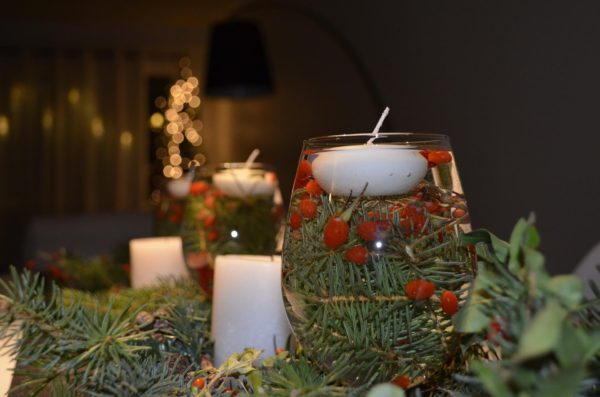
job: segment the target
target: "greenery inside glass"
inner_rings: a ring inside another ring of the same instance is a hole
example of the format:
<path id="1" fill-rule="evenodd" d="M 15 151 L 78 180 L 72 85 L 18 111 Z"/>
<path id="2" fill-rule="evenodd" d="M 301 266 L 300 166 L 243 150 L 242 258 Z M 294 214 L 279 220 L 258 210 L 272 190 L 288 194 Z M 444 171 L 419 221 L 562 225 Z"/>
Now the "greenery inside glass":
<path id="1" fill-rule="evenodd" d="M 283 252 L 283 288 L 286 310 L 295 335 L 309 356 L 326 371 L 342 371 L 348 385 L 395 380 L 409 386 L 451 370 L 452 358 L 460 347 L 453 331 L 452 318 L 466 299 L 467 290 L 477 271 L 473 248 L 461 242 L 461 235 L 470 229 L 469 214 L 448 137 L 436 134 L 404 133 L 380 133 L 376 138 L 371 134 L 338 135 L 315 138 L 305 141 L 298 166 L 286 225 Z"/>

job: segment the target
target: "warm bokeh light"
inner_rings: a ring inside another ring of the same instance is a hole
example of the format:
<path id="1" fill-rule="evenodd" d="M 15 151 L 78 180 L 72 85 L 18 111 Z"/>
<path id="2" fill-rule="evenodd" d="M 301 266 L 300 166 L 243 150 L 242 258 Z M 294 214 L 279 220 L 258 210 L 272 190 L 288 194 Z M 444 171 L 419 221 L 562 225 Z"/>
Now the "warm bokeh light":
<path id="1" fill-rule="evenodd" d="M 48 108 L 46 108 L 43 112 L 42 114 L 41 123 L 43 130 L 48 131 L 52 130 L 52 129 L 54 125 L 54 115 L 52 110 Z"/>
<path id="2" fill-rule="evenodd" d="M 69 102 L 71 105 L 75 105 L 79 103 L 80 99 L 80 91 L 76 88 L 70 88 L 67 94 L 67 98 Z"/>
<path id="3" fill-rule="evenodd" d="M 162 127 L 164 122 L 164 118 L 162 114 L 158 112 L 154 112 L 151 116 L 149 120 L 151 128 L 156 129 L 158 129 Z"/>
<path id="4" fill-rule="evenodd" d="M 6 137 L 8 134 L 10 129 L 10 125 L 9 118 L 5 115 L 0 115 L 0 137 Z"/>
<path id="5" fill-rule="evenodd" d="M 104 134 L 104 127 L 102 118 L 98 117 L 93 117 L 90 122 L 91 130 L 92 135 L 96 138 L 101 138 Z"/>
<path id="6" fill-rule="evenodd" d="M 126 131 L 121 132 L 120 137 L 120 144 L 124 147 L 130 147 L 133 141 L 133 135 L 130 131 L 124 130 Z"/>

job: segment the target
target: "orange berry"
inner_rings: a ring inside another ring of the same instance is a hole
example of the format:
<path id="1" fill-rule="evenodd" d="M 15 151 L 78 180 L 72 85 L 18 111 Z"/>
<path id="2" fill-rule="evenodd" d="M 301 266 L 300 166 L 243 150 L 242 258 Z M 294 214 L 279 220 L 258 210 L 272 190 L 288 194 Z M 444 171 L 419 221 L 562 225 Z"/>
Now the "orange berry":
<path id="1" fill-rule="evenodd" d="M 312 175 L 312 168 L 311 163 L 307 160 L 301 160 L 298 167 L 294 184 L 294 189 L 300 188 L 305 186 L 309 179 Z"/>
<path id="2" fill-rule="evenodd" d="M 411 381 L 409 377 L 405 375 L 397 375 L 391 382 L 396 385 L 402 388 L 403 389 L 407 389 L 410 385 Z"/>
<path id="3" fill-rule="evenodd" d="M 213 230 L 208 233 L 208 237 L 207 235 L 209 241 L 214 241 L 218 239 L 218 232 Z"/>
<path id="4" fill-rule="evenodd" d="M 347 222 L 340 218 L 336 216 L 332 216 L 328 221 L 324 229 L 324 241 L 325 245 L 331 249 L 336 249 L 347 241 L 349 232 L 349 227 Z"/>
<path id="5" fill-rule="evenodd" d="M 205 382 L 203 378 L 196 378 L 193 383 L 193 387 L 199 389 L 203 389 L 205 384 Z"/>
<path id="6" fill-rule="evenodd" d="M 196 196 L 203 193 L 207 192 L 210 188 L 209 184 L 203 181 L 199 181 L 191 184 L 190 189 L 190 194 Z"/>
<path id="7" fill-rule="evenodd" d="M 466 212 L 464 209 L 460 208 L 455 208 L 455 209 L 452 215 L 454 219 L 458 218 L 462 218 L 464 215 L 465 217 Z"/>
<path id="8" fill-rule="evenodd" d="M 302 218 L 300 214 L 297 212 L 295 212 L 291 214 L 289 222 L 292 230 L 296 230 L 296 229 L 300 228 L 302 222 Z"/>
<path id="9" fill-rule="evenodd" d="M 452 161 L 452 155 L 447 151 L 431 151 L 428 155 L 428 161 L 435 164 L 435 165 L 439 165 L 448 163 Z"/>
<path id="10" fill-rule="evenodd" d="M 362 246 L 356 246 L 346 251 L 344 256 L 347 261 L 357 264 L 363 264 L 367 262 L 369 257 L 369 252 L 367 248 Z"/>
<path id="11" fill-rule="evenodd" d="M 424 279 L 416 279 L 408 282 L 406 286 L 406 293 L 409 298 L 413 300 L 421 300 L 430 298 L 434 294 L 435 288 L 434 284 Z"/>
<path id="12" fill-rule="evenodd" d="M 313 180 L 308 181 L 306 185 L 306 191 L 311 195 L 316 196 L 320 195 L 324 192 L 323 191 L 319 184 L 313 179 Z"/>
<path id="13" fill-rule="evenodd" d="M 442 308 L 444 312 L 450 316 L 454 315 L 459 309 L 458 300 L 455 294 L 451 291 L 444 291 L 441 295 L 440 299 Z"/>
<path id="14" fill-rule="evenodd" d="M 308 198 L 305 198 L 301 200 L 300 205 L 300 210 L 302 214 L 305 218 L 310 219 L 314 218 L 317 214 L 317 204 Z"/>

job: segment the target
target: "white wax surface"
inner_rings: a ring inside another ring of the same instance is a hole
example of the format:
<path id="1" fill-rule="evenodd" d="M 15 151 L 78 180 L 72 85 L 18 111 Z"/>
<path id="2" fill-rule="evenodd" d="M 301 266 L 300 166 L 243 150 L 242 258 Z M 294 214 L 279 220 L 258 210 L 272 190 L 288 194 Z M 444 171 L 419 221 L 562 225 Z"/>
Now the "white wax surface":
<path id="1" fill-rule="evenodd" d="M 321 187 L 328 193 L 341 196 L 358 196 L 368 182 L 368 184 L 363 196 L 380 196 L 404 194 L 412 190 L 425 176 L 427 172 L 427 161 L 416 149 L 412 149 L 399 145 L 366 145 L 343 146 L 326 150 L 318 153 L 312 164 L 313 175 Z"/>
<path id="2" fill-rule="evenodd" d="M 8 392 L 10 388 L 12 382 L 13 374 L 13 370 L 16 364 L 16 357 L 8 355 L 10 348 L 9 346 L 4 346 L 5 344 L 9 345 L 16 342 L 17 335 L 15 335 L 15 339 L 11 340 L 4 337 L 0 338 L 0 397 L 8 396 Z M 17 327 L 19 326 L 16 322 L 10 327 Z"/>
<path id="3" fill-rule="evenodd" d="M 278 348 L 284 348 L 290 332 L 289 324 L 285 312 L 281 288 L 281 257 L 275 256 L 225 255 L 216 257 L 215 265 L 212 322 L 212 335 L 215 341 L 214 349 L 216 366 L 221 365 L 233 352 L 242 352 L 247 346 L 264 350 L 261 358 L 275 354 L 275 341 Z"/>
<path id="4" fill-rule="evenodd" d="M 156 284 L 160 279 L 169 278 L 180 278 L 189 276 L 184 260 L 182 245 L 182 241 L 180 237 L 159 237 L 153 238 L 134 239 L 130 241 L 131 276 L 131 284 L 133 288 L 139 288 L 148 287 Z"/>
<path id="5" fill-rule="evenodd" d="M 185 177 L 181 177 L 183 178 L 168 181 L 166 186 L 168 191 L 173 197 L 178 198 L 185 198 L 188 194 L 190 190 L 191 184 L 191 180 Z"/>
<path id="6" fill-rule="evenodd" d="M 268 173 L 264 175 L 250 169 L 231 169 L 219 172 L 213 175 L 213 184 L 224 193 L 229 196 L 241 198 L 249 196 L 273 196 L 278 181 L 274 178 L 269 178 Z"/>

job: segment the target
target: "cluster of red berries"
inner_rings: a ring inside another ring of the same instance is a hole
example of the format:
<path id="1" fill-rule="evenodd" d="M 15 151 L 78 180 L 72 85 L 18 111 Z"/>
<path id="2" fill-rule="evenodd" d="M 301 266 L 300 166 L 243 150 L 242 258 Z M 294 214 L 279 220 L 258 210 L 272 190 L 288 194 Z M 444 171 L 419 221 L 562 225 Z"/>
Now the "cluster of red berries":
<path id="1" fill-rule="evenodd" d="M 197 220 L 202 221 L 207 230 L 207 239 L 210 241 L 217 241 L 219 234 L 215 227 L 216 223 L 216 219 L 214 210 L 217 199 L 223 194 L 219 190 L 211 191 L 211 185 L 204 181 L 198 181 L 191 184 L 190 189 L 190 195 L 195 197 L 204 196 L 203 202 L 204 206 L 196 215 Z"/>
<path id="2" fill-rule="evenodd" d="M 432 168 L 436 166 L 448 163 L 452 161 L 452 156 L 449 151 L 437 150 L 423 150 L 419 153 L 428 160 L 428 168 Z"/>
<path id="3" fill-rule="evenodd" d="M 409 281 L 406 285 L 405 292 L 408 297 L 413 300 L 425 300 L 431 298 L 435 292 L 435 285 L 428 280 L 420 278 Z M 459 307 L 458 297 L 451 291 L 445 290 L 440 296 L 440 303 L 443 311 L 450 316 L 454 315 L 458 311 Z"/>

